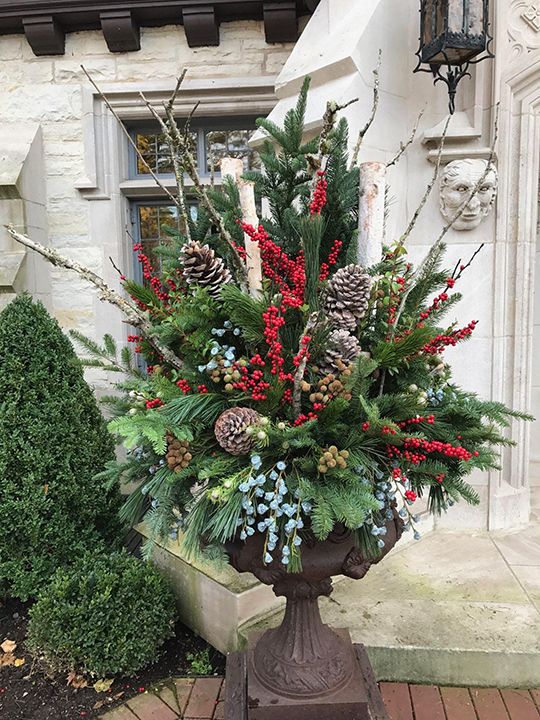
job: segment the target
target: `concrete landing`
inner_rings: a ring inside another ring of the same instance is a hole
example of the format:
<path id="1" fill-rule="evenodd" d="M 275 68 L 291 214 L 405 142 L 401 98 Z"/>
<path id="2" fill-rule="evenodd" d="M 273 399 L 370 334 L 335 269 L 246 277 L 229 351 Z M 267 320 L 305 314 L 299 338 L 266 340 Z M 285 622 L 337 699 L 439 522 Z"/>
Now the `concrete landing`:
<path id="1" fill-rule="evenodd" d="M 420 541 L 394 550 L 379 566 L 375 566 L 362 581 L 344 580 L 336 585 L 332 598 L 320 600 L 323 620 L 335 627 L 350 627 L 353 642 L 362 642 L 367 648 L 378 680 L 474 686 L 540 687 L 540 522 L 513 533 L 432 532 Z M 279 611 L 261 621 L 244 625 L 240 631 L 244 638 L 253 630 L 280 623 L 281 615 Z"/>

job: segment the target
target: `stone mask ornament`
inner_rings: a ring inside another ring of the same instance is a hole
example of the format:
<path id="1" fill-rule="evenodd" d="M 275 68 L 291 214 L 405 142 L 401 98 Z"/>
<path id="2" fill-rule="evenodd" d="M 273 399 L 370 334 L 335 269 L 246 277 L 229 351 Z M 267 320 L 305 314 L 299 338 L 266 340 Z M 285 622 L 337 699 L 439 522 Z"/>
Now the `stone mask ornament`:
<path id="1" fill-rule="evenodd" d="M 453 223 L 453 230 L 471 230 L 479 226 L 483 219 L 490 213 L 496 198 L 498 183 L 498 176 L 496 168 L 492 166 L 486 175 L 477 193 L 468 200 L 472 192 L 485 173 L 488 161 L 481 159 L 465 159 L 450 162 L 443 171 L 440 184 L 440 206 L 441 214 L 447 222 L 451 221 L 459 210 L 464 207 L 463 214 Z"/>

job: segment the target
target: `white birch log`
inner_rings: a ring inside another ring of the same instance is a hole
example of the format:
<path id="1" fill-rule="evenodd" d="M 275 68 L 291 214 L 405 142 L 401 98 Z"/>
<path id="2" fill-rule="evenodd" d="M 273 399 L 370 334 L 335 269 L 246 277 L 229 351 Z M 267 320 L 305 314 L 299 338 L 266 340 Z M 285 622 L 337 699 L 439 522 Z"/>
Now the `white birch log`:
<path id="1" fill-rule="evenodd" d="M 359 231 L 357 253 L 357 262 L 364 267 L 368 267 L 381 261 L 384 235 L 386 175 L 386 164 L 381 162 L 366 162 L 360 164 L 360 174 Z"/>
<path id="2" fill-rule="evenodd" d="M 243 171 L 243 160 L 227 157 L 221 161 L 221 171 L 222 177 L 228 176 L 232 178 L 238 188 L 243 221 L 257 228 L 259 221 L 256 209 L 254 183 L 241 178 Z M 251 240 L 248 235 L 244 234 L 244 241 L 246 252 L 246 263 L 250 296 L 257 298 L 261 296 L 262 289 L 262 271 L 259 245 Z"/>

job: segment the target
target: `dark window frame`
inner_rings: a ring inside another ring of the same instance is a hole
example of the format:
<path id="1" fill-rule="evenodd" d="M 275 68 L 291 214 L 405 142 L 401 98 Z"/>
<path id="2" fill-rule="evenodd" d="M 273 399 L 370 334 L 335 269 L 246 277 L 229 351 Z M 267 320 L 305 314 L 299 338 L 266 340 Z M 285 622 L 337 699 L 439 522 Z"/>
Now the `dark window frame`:
<path id="1" fill-rule="evenodd" d="M 193 119 L 190 125 L 191 129 L 197 132 L 197 167 L 200 177 L 204 179 L 211 177 L 206 164 L 208 151 L 207 140 L 208 133 L 216 131 L 237 130 L 256 130 L 256 116 L 231 114 L 224 117 L 204 117 Z M 145 121 L 136 121 L 125 125 L 135 143 L 137 134 L 160 135 L 159 128 L 156 123 Z M 133 180 L 142 180 L 147 178 L 151 180 L 150 173 L 138 173 L 138 158 L 135 149 L 130 142 L 128 158 L 128 179 Z M 161 179 L 169 179 L 174 177 L 173 173 L 155 173 Z M 214 177 L 219 178 L 220 173 L 216 172 Z M 178 124 L 182 127 L 181 117 Z"/>

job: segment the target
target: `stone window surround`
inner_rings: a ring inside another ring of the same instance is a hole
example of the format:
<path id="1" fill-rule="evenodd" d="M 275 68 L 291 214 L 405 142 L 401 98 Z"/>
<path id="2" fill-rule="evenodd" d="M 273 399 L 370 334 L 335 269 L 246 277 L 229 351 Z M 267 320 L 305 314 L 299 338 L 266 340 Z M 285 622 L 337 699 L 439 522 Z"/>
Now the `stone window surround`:
<path id="1" fill-rule="evenodd" d="M 103 248 L 103 278 L 116 288 L 117 276 L 108 258 L 112 256 L 117 266 L 127 269 L 133 265 L 130 236 L 132 226 L 131 201 L 163 199 L 163 192 L 151 177 L 129 178 L 129 148 L 126 136 L 98 93 L 92 87 L 85 87 L 82 92 L 82 119 L 85 174 L 74 183 L 82 197 L 88 201 L 89 245 Z M 198 101 L 197 117 L 220 117 L 237 115 L 266 116 L 278 101 L 274 92 L 275 76 L 248 77 L 185 80 L 174 107 L 177 117 L 187 116 Z M 102 83 L 100 88 L 122 121 L 153 121 L 139 94 L 141 90 L 157 107 L 169 98 L 174 88 L 175 79 L 164 82 L 127 83 Z M 100 312 L 97 317 L 96 332 L 98 336 L 111 331 L 110 314 Z M 114 334 L 118 341 L 125 340 L 128 330 L 126 324 L 117 324 Z M 159 180 L 172 192 L 176 190 L 173 178 L 165 176 Z M 211 182 L 208 176 L 202 182 Z"/>
<path id="2" fill-rule="evenodd" d="M 94 89 L 85 89 L 83 93 L 83 126 L 86 176 L 78 180 L 74 185 L 88 201 L 109 200 L 119 190 L 125 197 L 158 196 L 163 193 L 150 177 L 129 178 L 128 141 L 102 99 Z M 175 106 L 175 114 L 179 117 L 187 116 L 198 101 L 197 117 L 248 116 L 267 115 L 276 103 L 273 77 L 256 77 L 252 78 L 230 78 L 207 80 L 185 80 Z M 105 84 L 100 88 L 122 121 L 153 121 L 139 93 L 143 92 L 146 98 L 159 108 L 173 91 L 173 83 L 146 83 L 137 84 L 136 90 L 132 84 Z M 174 188 L 173 178 L 164 177 L 162 181 L 167 187 Z"/>

